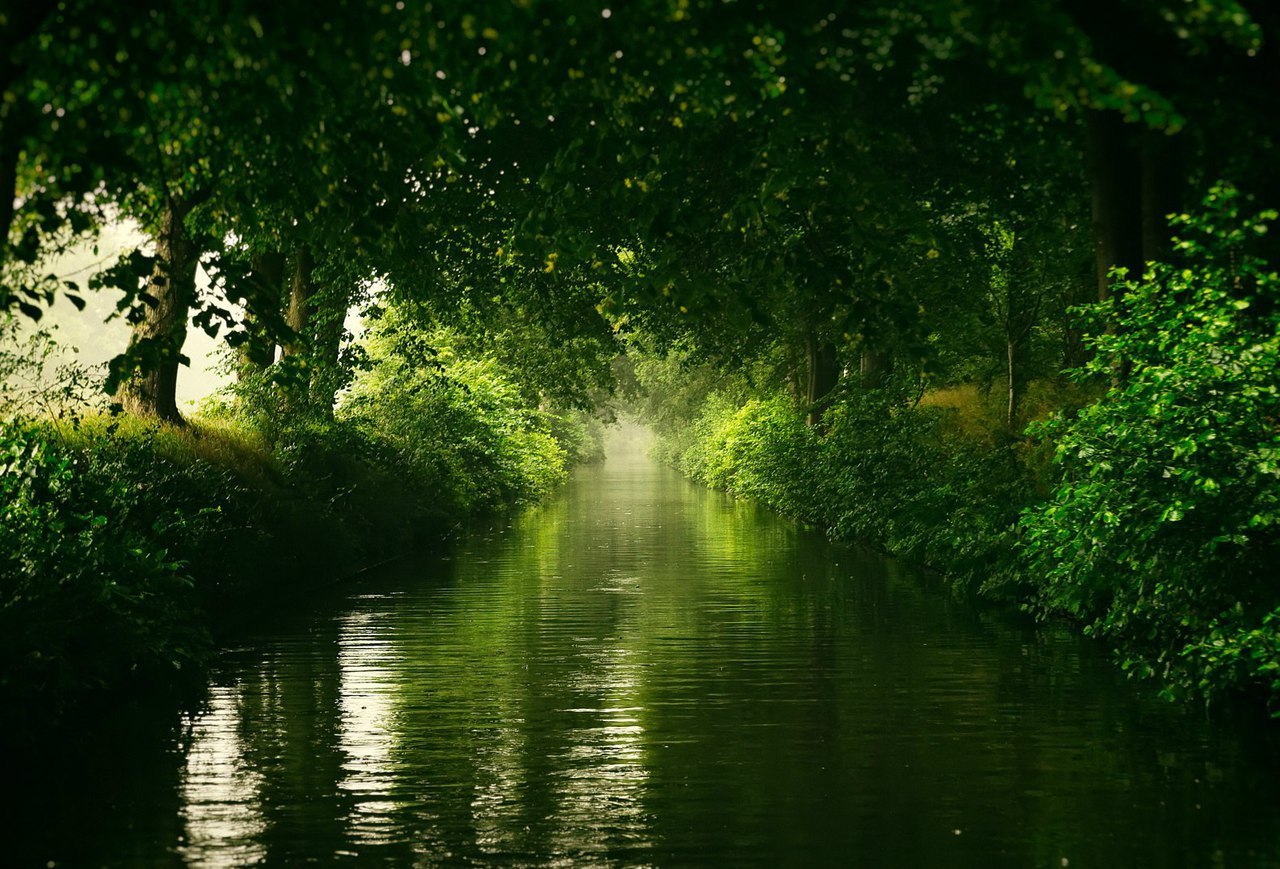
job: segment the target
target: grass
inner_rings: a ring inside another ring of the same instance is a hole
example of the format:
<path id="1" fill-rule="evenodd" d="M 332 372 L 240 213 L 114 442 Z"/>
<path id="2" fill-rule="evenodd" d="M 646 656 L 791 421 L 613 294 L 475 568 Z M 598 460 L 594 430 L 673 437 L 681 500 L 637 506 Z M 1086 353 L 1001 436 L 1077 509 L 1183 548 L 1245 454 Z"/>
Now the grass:
<path id="1" fill-rule="evenodd" d="M 952 423 L 957 434 L 977 442 L 989 442 L 1010 432 L 1006 420 L 1006 393 L 1000 388 L 964 382 L 927 391 L 919 402 L 919 406 L 943 409 L 953 413 Z M 1029 423 L 1045 419 L 1054 413 L 1070 413 L 1096 400 L 1105 388 L 1099 385 L 1086 386 L 1058 379 L 1038 379 L 1029 383 L 1020 399 L 1018 418 L 1013 428 L 1013 434 L 1021 434 Z"/>
<path id="2" fill-rule="evenodd" d="M 82 452 L 92 450 L 113 437 L 128 442 L 150 439 L 157 455 L 180 464 L 206 463 L 229 469 L 244 483 L 277 490 L 284 482 L 281 471 L 265 438 L 251 428 L 229 421 L 192 416 L 183 427 L 132 416 L 95 413 L 81 416 L 72 424 L 50 422 L 49 427 L 65 447 Z"/>

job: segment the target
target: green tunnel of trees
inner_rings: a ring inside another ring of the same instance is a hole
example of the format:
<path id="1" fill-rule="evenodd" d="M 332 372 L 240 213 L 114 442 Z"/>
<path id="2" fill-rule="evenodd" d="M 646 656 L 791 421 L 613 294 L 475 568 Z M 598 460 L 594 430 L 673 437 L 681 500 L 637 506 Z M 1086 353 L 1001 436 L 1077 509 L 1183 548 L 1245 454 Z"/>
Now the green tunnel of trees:
<path id="1" fill-rule="evenodd" d="M 36 347 L 13 336 L 56 300 L 108 294 L 133 335 L 103 375 L 103 391 L 123 414 L 63 426 L 30 411 L 9 413 L 2 445 L 6 600 L 32 608 L 88 607 L 51 651 L 28 631 L 8 635 L 6 686 L 81 678 L 58 665 L 104 639 L 86 626 L 102 606 L 137 629 L 132 654 L 167 672 L 187 615 L 154 603 L 191 590 L 202 509 L 244 519 L 296 506 L 295 525 L 378 526 L 372 502 L 433 503 L 439 521 L 542 496 L 593 449 L 591 431 L 623 405 L 658 430 L 665 455 L 695 477 L 767 501 L 787 513 L 942 568 L 962 584 L 1073 620 L 1116 645 L 1124 665 L 1182 697 L 1228 689 L 1280 692 L 1280 595 L 1273 578 L 1280 467 L 1280 310 L 1269 206 L 1277 204 L 1277 9 L 1253 0 L 1087 0 L 744 3 L 727 0 L 448 2 L 120 2 L 7 0 L 0 9 L 0 302 L 8 312 L 6 374 L 29 370 Z M 186 418 L 175 392 L 191 329 L 224 339 L 235 385 L 208 417 Z M 85 279 L 52 273 L 50 258 L 120 223 L 138 227 L 149 241 Z M 132 598 L 67 588 L 127 571 L 157 584 Z M 413 534 L 383 526 L 359 531 L 352 563 Z M 121 480 L 152 487 L 164 504 L 163 534 L 152 512 Z M 45 599 L 37 586 L 51 575 L 81 577 Z M 39 536 L 54 520 L 67 530 L 57 547 Z M 244 520 L 275 541 L 295 532 Z"/>

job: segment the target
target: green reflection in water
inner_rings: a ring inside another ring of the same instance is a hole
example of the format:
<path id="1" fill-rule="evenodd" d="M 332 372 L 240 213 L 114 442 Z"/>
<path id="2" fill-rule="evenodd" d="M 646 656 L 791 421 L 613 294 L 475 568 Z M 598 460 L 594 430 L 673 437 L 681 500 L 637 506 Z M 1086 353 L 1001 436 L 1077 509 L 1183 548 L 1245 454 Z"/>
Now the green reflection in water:
<path id="1" fill-rule="evenodd" d="M 1280 865 L 1280 794 L 1274 730 L 1245 715 L 1206 717 L 1160 704 L 1119 680 L 1097 650 L 1069 636 L 949 599 L 934 580 L 880 557 L 836 546 L 763 510 L 701 489 L 631 453 L 580 473 L 561 498 L 495 529 L 469 536 L 446 558 L 426 559 L 273 628 L 272 635 L 228 655 L 208 710 L 173 751 L 150 759 L 128 783 L 136 798 L 69 846 L 49 844 L 78 825 L 51 813 L 24 834 L 27 851 L 100 862 L 220 865 L 387 861 L 399 865 L 507 864 L 954 865 Z"/>

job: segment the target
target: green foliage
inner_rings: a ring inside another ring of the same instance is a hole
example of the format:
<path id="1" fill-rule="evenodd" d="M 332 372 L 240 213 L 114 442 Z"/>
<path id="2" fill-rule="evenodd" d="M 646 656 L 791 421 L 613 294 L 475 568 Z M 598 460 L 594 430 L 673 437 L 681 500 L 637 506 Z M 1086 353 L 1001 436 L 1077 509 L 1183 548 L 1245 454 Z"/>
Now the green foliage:
<path id="1" fill-rule="evenodd" d="M 833 537 L 879 545 L 889 551 L 947 570 L 957 582 L 995 594 L 1009 594 L 1017 563 L 1014 547 L 1019 510 L 1033 498 L 1033 465 L 1026 450 L 1010 444 L 997 446 L 965 436 L 954 424 L 954 410 L 906 406 L 899 397 L 878 389 L 845 396 L 825 414 L 825 435 L 806 425 L 803 415 L 786 396 L 776 395 L 737 403 L 716 392 L 708 396 L 703 410 L 690 427 L 692 436 L 678 458 L 682 471 L 712 486 L 763 501 L 786 514 L 826 528 Z"/>
<path id="2" fill-rule="evenodd" d="M 289 402 L 293 393 L 266 377 L 248 378 L 235 401 L 209 405 L 210 418 L 175 427 L 124 416 L 85 413 L 36 421 L 13 412 L 52 407 L 46 400 L 32 405 L 27 395 L 66 395 L 66 382 L 3 392 L 10 414 L 0 431 L 0 708 L 7 712 L 0 724 L 30 729 L 57 718 L 68 707 L 95 698 L 196 685 L 211 645 L 205 611 L 225 615 L 249 601 L 252 609 L 301 582 L 327 582 L 436 538 L 470 516 L 540 499 L 565 480 L 569 459 L 587 460 L 601 451 L 601 423 L 587 414 L 526 406 L 526 397 L 492 360 L 459 357 L 445 332 L 430 336 L 392 315 L 370 340 L 371 360 L 334 417 Z M 28 357 L 11 337 L 0 343 L 0 361 L 12 384 L 44 383 L 51 345 L 43 337 L 35 344 L 46 352 Z"/>
<path id="3" fill-rule="evenodd" d="M 1242 197 L 1232 187 L 1218 186 L 1207 196 L 1204 215 L 1175 218 L 1177 264 L 1154 263 L 1141 281 L 1128 281 L 1123 296 L 1094 308 L 1096 320 L 1112 324 L 1091 340 L 1097 356 L 1076 375 L 1082 379 L 1111 376 L 1118 365 L 1128 371 L 1101 399 L 1072 418 L 1059 417 L 1037 430 L 1054 441 L 1063 479 L 1046 503 L 1028 512 L 1023 522 L 1030 570 L 1045 584 L 1035 600 L 1039 611 L 1067 613 L 1123 649 L 1125 666 L 1137 675 L 1159 675 L 1172 694 L 1205 693 L 1258 682 L 1277 689 L 1276 614 L 1280 591 L 1274 583 L 1280 508 L 1280 277 L 1258 251 L 1277 213 L 1247 214 Z"/>
<path id="4" fill-rule="evenodd" d="M 81 366 L 68 362 L 60 362 L 60 348 L 51 331 L 45 330 L 34 331 L 24 337 L 19 334 L 19 324 L 12 315 L 0 314 L 0 419 L 36 415 L 52 419 L 68 419 L 85 409 L 102 405 L 102 398 L 94 373 Z"/>
<path id="5" fill-rule="evenodd" d="M 451 512 L 468 513 L 539 500 L 564 481 L 569 453 L 581 450 L 575 441 L 567 452 L 552 432 L 568 440 L 587 433 L 550 422 L 555 415 L 542 408 L 526 406 L 523 393 L 492 360 L 460 357 L 447 330 L 426 334 L 395 309 L 385 314 L 367 341 L 371 364 L 357 379 L 338 415 L 366 437 L 379 442 L 396 457 L 393 466 L 414 479 L 415 485 Z"/>
<path id="6" fill-rule="evenodd" d="M 592 464 L 604 461 L 606 423 L 598 414 L 581 411 L 568 411 L 560 413 L 544 415 L 543 420 L 548 432 L 565 452 L 565 459 L 569 465 Z"/>
<path id="7" fill-rule="evenodd" d="M 770 503 L 782 510 L 793 514 L 807 503 L 812 493 L 808 488 L 813 481 L 800 471 L 818 441 L 790 400 L 782 396 L 749 400 L 739 407 L 717 394 L 708 401 L 706 409 L 693 425 L 694 441 L 681 457 L 681 467 L 686 473 L 711 485 Z"/>
<path id="8" fill-rule="evenodd" d="M 709 409 L 708 400 L 720 400 L 727 408 L 732 402 L 740 403 L 746 396 L 743 378 L 723 373 L 707 365 L 695 364 L 687 351 L 673 350 L 662 355 L 634 352 L 618 362 L 624 371 L 621 380 L 620 396 L 627 410 L 642 419 L 660 436 L 654 446 L 659 460 L 678 467 L 685 451 L 696 444 L 699 439 L 692 422 Z"/>
<path id="9" fill-rule="evenodd" d="M 947 571 L 962 586 L 994 592 L 1005 588 L 1014 572 L 1014 532 L 1019 510 L 1032 496 L 1034 475 L 1018 445 L 972 438 L 957 427 L 953 411 L 928 407 L 909 407 L 875 392 L 855 396 L 830 412 L 830 432 L 823 444 L 826 513 L 821 521 L 842 538 L 874 541 L 891 551 Z"/>
<path id="10" fill-rule="evenodd" d="M 136 477 L 116 475 L 111 462 L 94 465 L 36 425 L 11 421 L 0 425 L 0 625 L 0 694 L 6 724 L 49 720 L 71 699 L 107 688 L 128 693 L 130 686 L 178 682 L 200 664 L 207 647 L 207 636 L 198 619 L 193 583 L 172 543 L 204 533 L 207 510 L 185 512 L 149 502 Z"/>

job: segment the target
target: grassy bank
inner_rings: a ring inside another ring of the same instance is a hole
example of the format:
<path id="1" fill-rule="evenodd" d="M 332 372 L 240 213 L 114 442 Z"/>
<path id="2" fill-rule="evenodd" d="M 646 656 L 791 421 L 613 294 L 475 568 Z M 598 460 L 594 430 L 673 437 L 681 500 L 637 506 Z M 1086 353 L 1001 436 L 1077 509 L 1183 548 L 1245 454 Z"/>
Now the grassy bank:
<path id="1" fill-rule="evenodd" d="M 432 542 L 473 517 L 537 500 L 562 483 L 571 462 L 590 460 L 599 449 L 598 432 L 580 416 L 525 409 L 494 372 L 468 371 L 468 381 L 435 376 L 431 388 L 400 395 L 395 384 L 380 383 L 376 405 L 352 397 L 335 419 L 276 426 L 269 441 L 249 419 L 225 409 L 177 427 L 106 415 L 85 415 L 72 422 L 13 418 L 0 428 L 0 709 L 1 725 L 9 732 L 32 732 L 89 705 L 156 693 L 198 690 L 217 627 L 252 610 L 298 604 L 308 589 Z"/>
<path id="2" fill-rule="evenodd" d="M 1014 597 L 1020 593 L 1016 534 L 1020 512 L 1044 492 L 1044 453 L 1031 445 L 974 433 L 975 421 L 985 415 L 976 405 L 907 405 L 880 391 L 846 397 L 828 411 L 823 427 L 809 427 L 791 397 L 780 393 L 737 400 L 715 392 L 688 428 L 665 435 L 659 448 L 661 457 L 697 481 L 765 503 L 787 515 L 826 529 L 834 538 L 868 544 L 947 572 L 956 585 L 994 596 Z"/>
<path id="3" fill-rule="evenodd" d="M 1127 397 L 1142 384 L 1132 383 L 1092 403 L 1078 390 L 1069 399 L 1084 406 L 1031 426 L 1032 437 L 1013 436 L 997 424 L 999 409 L 972 390 L 956 389 L 914 405 L 887 391 L 847 394 L 826 413 L 823 426 L 810 427 L 790 395 L 712 391 L 688 425 L 667 427 L 659 445 L 660 457 L 704 484 L 766 503 L 786 515 L 826 529 L 833 538 L 873 545 L 944 572 L 956 589 L 1014 603 L 1042 618 L 1064 618 L 1115 647 L 1118 661 L 1130 675 L 1155 679 L 1170 699 L 1255 692 L 1274 709 L 1280 694 L 1280 618 L 1272 565 L 1279 548 L 1273 529 L 1275 488 L 1266 484 L 1274 448 L 1265 418 L 1243 417 L 1232 431 L 1222 414 L 1194 424 L 1203 434 L 1168 446 L 1164 439 L 1179 422 L 1169 417 L 1163 427 L 1134 418 Z M 1123 429 L 1109 441 L 1083 429 L 1102 418 Z M 1246 426 L 1256 429 L 1262 443 L 1245 450 Z M 1146 425 L 1154 435 L 1144 442 L 1133 430 Z"/>

